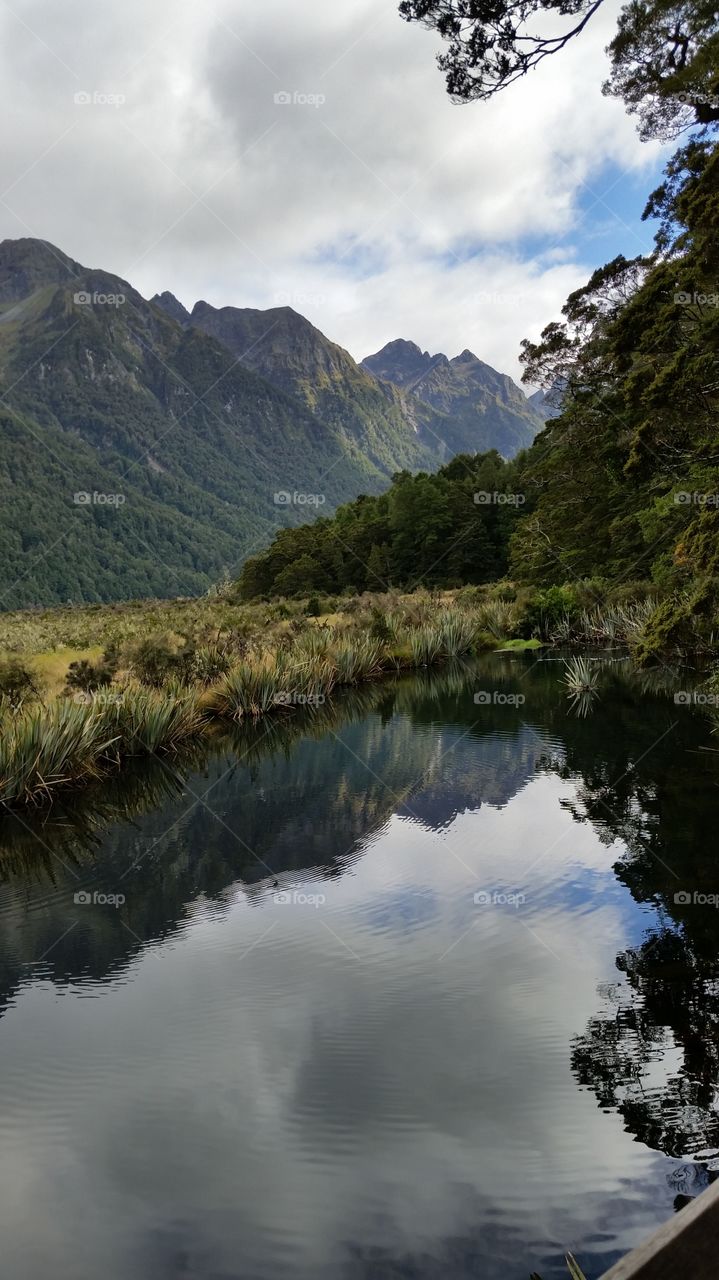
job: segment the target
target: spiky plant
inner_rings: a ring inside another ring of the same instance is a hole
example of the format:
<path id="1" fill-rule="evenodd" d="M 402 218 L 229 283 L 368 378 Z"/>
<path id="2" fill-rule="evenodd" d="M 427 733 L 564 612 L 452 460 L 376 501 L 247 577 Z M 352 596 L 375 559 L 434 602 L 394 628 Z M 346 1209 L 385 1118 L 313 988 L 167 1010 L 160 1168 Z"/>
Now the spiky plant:
<path id="1" fill-rule="evenodd" d="M 412 665 L 416 667 L 429 666 L 435 663 L 441 659 L 443 650 L 442 637 L 440 630 L 434 625 L 422 625 L 410 633 L 410 648 Z"/>
<path id="2" fill-rule="evenodd" d="M 577 696 L 591 692 L 596 688 L 598 673 L 596 669 L 591 667 L 586 658 L 575 655 L 564 663 L 564 669 L 563 682 L 572 696 Z"/>
<path id="3" fill-rule="evenodd" d="M 283 669 L 275 661 L 257 664 L 243 660 L 230 670 L 217 687 L 212 705 L 219 714 L 235 720 L 240 720 L 247 717 L 256 718 L 273 710 L 282 702 L 282 694 L 286 692 L 285 683 L 282 679 Z"/>
<path id="4" fill-rule="evenodd" d="M 337 645 L 332 652 L 332 659 L 336 674 L 336 684 L 341 685 L 354 685 L 362 681 L 371 679 L 381 674 L 383 667 L 383 647 L 380 641 L 368 636 L 347 640 Z"/>
<path id="5" fill-rule="evenodd" d="M 45 708 L 38 708 L 7 719 L 0 737 L 0 804 L 9 805 L 20 803 L 41 803 L 51 799 L 55 790 L 70 783 L 80 784 L 101 775 L 103 759 L 112 748 L 120 735 L 108 725 L 107 717 L 102 710 L 63 699 Z"/>
<path id="6" fill-rule="evenodd" d="M 446 610 L 438 617 L 437 626 L 441 648 L 441 656 L 446 659 L 455 659 L 470 653 L 474 644 L 476 625 L 472 618 L 458 610 Z"/>
<path id="7" fill-rule="evenodd" d="M 498 599 L 484 601 L 480 606 L 476 615 L 477 629 L 487 631 L 498 640 L 509 638 L 513 636 L 515 632 L 518 618 L 516 605 L 510 602 Z"/>
<path id="8" fill-rule="evenodd" d="M 199 735 L 205 726 L 206 719 L 199 706 L 199 691 L 180 687 L 174 690 L 156 691 L 146 687 L 128 688 L 114 701 L 106 704 L 105 721 L 118 730 L 117 750 L 120 755 L 130 756 L 175 751 L 184 742 Z"/>

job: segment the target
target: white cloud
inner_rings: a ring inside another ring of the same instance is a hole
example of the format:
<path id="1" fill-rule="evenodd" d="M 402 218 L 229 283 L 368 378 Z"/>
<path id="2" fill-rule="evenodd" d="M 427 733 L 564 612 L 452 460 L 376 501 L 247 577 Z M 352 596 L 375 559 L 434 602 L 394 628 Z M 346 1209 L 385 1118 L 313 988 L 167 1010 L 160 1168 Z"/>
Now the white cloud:
<path id="1" fill-rule="evenodd" d="M 641 145 L 621 105 L 600 95 L 607 62 L 602 51 L 615 24 L 616 5 L 603 6 L 577 45 L 492 103 L 453 108 L 433 59 L 438 42 L 424 29 L 401 22 L 391 0 L 348 0 L 340 6 L 303 0 L 270 0 L 240 9 L 221 0 L 196 5 L 134 0 L 91 8 L 84 0 L 67 0 L 61 11 L 47 0 L 35 0 L 18 16 L 2 11 L 2 108 L 18 123 L 2 142 L 7 187 L 0 205 L 0 233 L 46 237 L 87 265 L 102 266 L 131 280 L 145 295 L 168 287 L 187 304 L 202 296 L 215 304 L 274 306 L 279 295 L 308 299 L 299 309 L 359 358 L 397 335 L 452 355 L 468 345 L 490 363 L 514 372 L 520 337 L 537 333 L 595 262 L 578 261 L 573 244 L 579 194 L 587 188 L 602 196 L 600 169 L 609 162 L 634 175 L 656 158 L 656 149 Z M 529 260 L 520 242 L 529 236 L 551 238 L 542 259 Z M 74 95 L 83 90 L 96 95 L 120 94 L 124 104 L 75 104 Z M 322 104 L 274 102 L 278 92 L 324 97 Z M 613 216 L 600 204 L 601 220 Z"/>

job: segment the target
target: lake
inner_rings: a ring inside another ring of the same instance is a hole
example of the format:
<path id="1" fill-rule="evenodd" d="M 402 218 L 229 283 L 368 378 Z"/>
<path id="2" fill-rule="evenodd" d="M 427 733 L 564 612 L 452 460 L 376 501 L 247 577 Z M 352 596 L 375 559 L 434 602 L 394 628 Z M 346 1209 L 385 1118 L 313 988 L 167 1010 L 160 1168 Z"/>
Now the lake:
<path id="1" fill-rule="evenodd" d="M 187 760 L 159 763 L 88 791 L 65 809 L 1 820 L 0 1223 L 4 1280 L 172 1280 L 176 1277 L 221 1280 L 517 1280 L 566 1278 L 563 1250 L 572 1249 L 592 1280 L 709 1182 L 719 1167 L 719 875 L 714 828 L 719 756 L 705 708 L 690 699 L 688 678 L 663 670 L 634 676 L 620 652 L 601 659 L 598 696 L 585 706 L 569 705 L 556 656 L 496 654 L 466 666 L 363 689 L 318 711 L 240 731 Z"/>

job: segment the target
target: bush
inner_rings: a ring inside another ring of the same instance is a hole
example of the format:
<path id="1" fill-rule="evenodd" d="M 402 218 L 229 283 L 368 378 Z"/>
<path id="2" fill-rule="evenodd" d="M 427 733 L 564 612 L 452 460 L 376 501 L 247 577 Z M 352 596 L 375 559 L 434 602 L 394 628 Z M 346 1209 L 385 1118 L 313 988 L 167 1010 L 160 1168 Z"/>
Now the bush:
<path id="1" fill-rule="evenodd" d="M 27 667 L 17 658 L 0 659 L 0 694 L 10 706 L 16 709 L 23 705 L 40 699 L 42 691 L 42 684 L 38 675 Z"/>
<path id="2" fill-rule="evenodd" d="M 309 617 L 319 617 L 322 613 L 322 609 L 318 597 L 314 594 L 308 601 L 306 607 L 306 615 Z"/>
<path id="3" fill-rule="evenodd" d="M 188 679 L 206 685 L 214 683 L 230 671 L 233 659 L 230 652 L 223 646 L 216 644 L 202 646 L 192 653 L 188 660 L 183 664 L 184 668 L 182 675 L 186 674 Z"/>
<path id="4" fill-rule="evenodd" d="M 527 639 L 535 637 L 544 640 L 548 639 L 553 631 L 564 622 L 575 617 L 579 608 L 576 595 L 572 587 L 566 586 L 554 586 L 538 591 L 531 596 L 525 607 L 519 626 L 520 635 Z"/>
<path id="5" fill-rule="evenodd" d="M 105 650 L 100 658 L 95 662 L 83 659 L 71 663 L 67 673 L 65 693 L 70 694 L 79 691 L 90 693 L 110 684 L 116 674 L 119 664 L 119 653 L 116 645 L 110 644 Z"/>
<path id="6" fill-rule="evenodd" d="M 389 643 L 395 638 L 394 634 L 394 630 L 388 619 L 386 614 L 376 605 L 372 605 L 371 610 L 371 620 L 369 626 L 369 635 L 374 639 L 378 640 L 383 643 Z"/>
<path id="7" fill-rule="evenodd" d="M 194 654 L 194 646 L 188 641 L 177 641 L 170 632 L 164 632 L 148 636 L 131 647 L 128 656 L 132 672 L 143 683 L 159 688 L 171 678 L 184 678 L 191 664 Z"/>

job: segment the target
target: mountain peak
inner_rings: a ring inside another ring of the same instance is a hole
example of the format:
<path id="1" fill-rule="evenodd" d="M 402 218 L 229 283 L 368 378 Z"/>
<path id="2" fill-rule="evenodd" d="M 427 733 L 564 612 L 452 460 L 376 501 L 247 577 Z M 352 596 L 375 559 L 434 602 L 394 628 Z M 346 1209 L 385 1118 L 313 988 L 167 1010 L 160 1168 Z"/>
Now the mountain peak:
<path id="1" fill-rule="evenodd" d="M 447 357 L 441 353 L 433 356 L 427 351 L 422 351 L 418 345 L 411 341 L 399 338 L 387 343 L 380 351 L 367 357 L 361 362 L 363 367 L 380 380 L 393 383 L 401 387 L 408 387 L 421 379 L 436 366 L 449 364 Z"/>
<path id="2" fill-rule="evenodd" d="M 178 299 L 169 291 L 164 291 L 153 296 L 150 302 L 164 311 L 168 316 L 184 326 L 190 321 L 190 313 Z"/>
<path id="3" fill-rule="evenodd" d="M 38 289 L 50 285 L 69 284 L 85 271 L 82 266 L 49 242 L 37 238 L 25 237 L 16 239 L 6 239 L 0 242 L 0 302 L 15 301 L 26 298 Z"/>
<path id="4" fill-rule="evenodd" d="M 509 376 L 500 373 L 480 360 L 468 347 L 450 361 L 444 354 L 432 356 L 410 341 L 397 338 L 372 356 L 367 357 L 362 363 L 377 379 L 394 384 L 439 414 L 431 434 L 444 440 L 450 453 L 483 451 L 494 447 L 507 458 L 529 445 L 543 424 L 543 417 Z"/>

